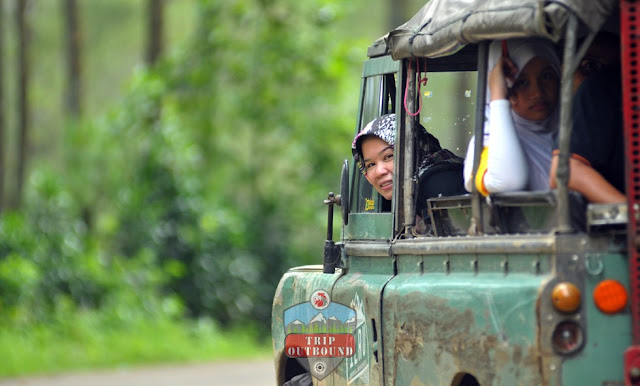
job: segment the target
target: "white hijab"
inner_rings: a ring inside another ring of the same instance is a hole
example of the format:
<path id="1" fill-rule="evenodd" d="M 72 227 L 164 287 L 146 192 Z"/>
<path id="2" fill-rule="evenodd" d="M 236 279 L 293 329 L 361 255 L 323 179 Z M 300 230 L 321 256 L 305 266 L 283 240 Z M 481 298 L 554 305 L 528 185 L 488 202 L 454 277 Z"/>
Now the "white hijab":
<path id="1" fill-rule="evenodd" d="M 546 120 L 540 121 L 533 121 L 525 119 L 511 110 L 517 134 L 522 148 L 530 168 L 528 190 L 547 190 L 549 185 L 549 172 L 554 141 L 559 125 L 559 108 L 557 107 Z M 548 40 L 535 38 L 527 38 L 525 39 L 513 39 L 507 40 L 507 47 L 509 56 L 518 69 L 517 77 L 529 61 L 535 57 L 540 57 L 548 61 L 560 78 L 561 71 L 559 59 L 553 46 Z M 489 47 L 488 68 L 489 73 L 494 67 L 502 54 L 502 41 L 493 41 Z M 487 86 L 487 96 L 485 114 L 489 116 L 490 91 Z M 489 129 L 485 119 L 485 131 Z"/>

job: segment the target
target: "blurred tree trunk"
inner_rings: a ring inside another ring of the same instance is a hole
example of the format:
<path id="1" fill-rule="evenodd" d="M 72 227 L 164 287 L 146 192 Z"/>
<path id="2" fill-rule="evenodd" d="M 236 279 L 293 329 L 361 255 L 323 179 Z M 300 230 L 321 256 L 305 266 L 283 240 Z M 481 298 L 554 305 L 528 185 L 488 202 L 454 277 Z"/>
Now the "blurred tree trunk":
<path id="1" fill-rule="evenodd" d="M 401 25 L 407 21 L 411 15 L 408 15 L 409 7 L 409 0 L 388 0 L 389 13 L 388 24 L 388 30 L 392 30 Z"/>
<path id="2" fill-rule="evenodd" d="M 4 101 L 3 86 L 5 85 L 3 73 L 4 75 L 3 59 L 5 58 L 4 47 L 4 12 L 3 4 L 0 3 L 0 212 L 2 212 L 4 205 L 4 192 L 5 170 L 5 166 L 4 162 L 5 156 L 5 128 Z"/>
<path id="3" fill-rule="evenodd" d="M 147 40 L 146 61 L 148 65 L 153 65 L 161 55 L 163 50 L 163 18 L 164 0 L 147 0 L 148 21 L 147 34 Z"/>
<path id="4" fill-rule="evenodd" d="M 67 84 L 66 97 L 66 104 L 65 108 L 68 115 L 74 118 L 80 117 L 81 112 L 82 69 L 80 60 L 81 40 L 81 33 L 78 21 L 78 9 L 76 0 L 64 0 L 65 29 L 66 53 Z"/>
<path id="5" fill-rule="evenodd" d="M 29 43 L 29 31 L 26 19 L 26 6 L 27 0 L 17 0 L 16 19 L 18 42 L 18 70 L 19 74 L 18 85 L 18 133 L 19 139 L 17 169 L 17 181 L 14 201 L 16 207 L 21 205 L 27 158 L 29 119 L 28 93 L 29 75 L 28 49 Z"/>

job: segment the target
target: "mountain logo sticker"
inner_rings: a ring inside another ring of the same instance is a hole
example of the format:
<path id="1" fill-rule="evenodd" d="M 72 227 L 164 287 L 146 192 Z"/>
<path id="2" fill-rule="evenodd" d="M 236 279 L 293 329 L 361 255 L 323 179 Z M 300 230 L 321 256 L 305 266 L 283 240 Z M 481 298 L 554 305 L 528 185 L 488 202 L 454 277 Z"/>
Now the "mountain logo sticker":
<path id="1" fill-rule="evenodd" d="M 327 292 L 323 290 L 317 290 L 312 294 L 311 299 L 311 303 L 313 307 L 319 310 L 326 309 L 329 305 L 330 301 L 329 296 Z"/>
<path id="2" fill-rule="evenodd" d="M 298 304 L 289 308 L 284 312 L 285 338 L 285 352 L 288 357 L 297 359 L 300 364 L 316 379 L 321 380 L 327 376 L 346 358 L 353 356 L 356 351 L 354 332 L 358 322 L 355 310 L 339 303 L 332 302 L 327 291 L 323 290 L 316 290 L 312 294 L 308 302 Z"/>

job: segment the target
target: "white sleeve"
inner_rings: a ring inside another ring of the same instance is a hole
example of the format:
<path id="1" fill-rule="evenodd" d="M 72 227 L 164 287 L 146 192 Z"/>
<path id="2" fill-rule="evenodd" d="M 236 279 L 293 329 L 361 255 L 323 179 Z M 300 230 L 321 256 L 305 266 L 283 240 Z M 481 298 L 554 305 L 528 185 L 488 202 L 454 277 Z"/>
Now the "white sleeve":
<path id="1" fill-rule="evenodd" d="M 484 177 L 484 184 L 488 192 L 493 193 L 524 190 L 528 180 L 528 166 L 517 135 L 511 112 L 510 102 L 506 100 L 495 100 L 490 103 L 489 119 L 490 135 L 487 143 L 489 150 L 487 164 L 487 171 Z"/>
<path id="2" fill-rule="evenodd" d="M 464 178 L 464 187 L 468 192 L 472 192 L 473 182 L 472 174 L 473 170 L 473 164 L 474 160 L 473 158 L 475 143 L 475 135 L 470 140 L 464 162 L 463 174 Z"/>

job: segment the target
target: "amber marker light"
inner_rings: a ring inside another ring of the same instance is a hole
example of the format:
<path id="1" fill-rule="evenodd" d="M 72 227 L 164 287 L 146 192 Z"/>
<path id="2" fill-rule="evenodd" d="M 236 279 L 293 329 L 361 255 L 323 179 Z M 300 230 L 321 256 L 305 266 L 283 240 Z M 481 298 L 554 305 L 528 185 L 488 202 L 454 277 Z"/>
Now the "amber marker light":
<path id="1" fill-rule="evenodd" d="M 554 286 L 551 296 L 553 306 L 559 311 L 566 313 L 571 313 L 577 311 L 581 304 L 581 293 L 578 287 L 572 283 L 568 282 L 560 282 Z"/>
<path id="2" fill-rule="evenodd" d="M 600 311 L 607 314 L 612 314 L 620 312 L 626 307 L 628 296 L 626 288 L 619 282 L 615 280 L 609 279 L 601 282 L 596 286 L 593 292 L 593 296 L 594 302 Z"/>

